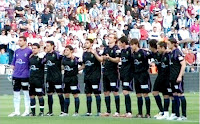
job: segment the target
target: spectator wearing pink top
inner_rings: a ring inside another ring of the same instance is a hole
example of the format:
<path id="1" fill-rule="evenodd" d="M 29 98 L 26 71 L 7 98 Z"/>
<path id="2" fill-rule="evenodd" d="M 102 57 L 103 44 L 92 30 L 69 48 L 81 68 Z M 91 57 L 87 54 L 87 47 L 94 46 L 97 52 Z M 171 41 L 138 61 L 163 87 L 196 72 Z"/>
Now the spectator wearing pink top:
<path id="1" fill-rule="evenodd" d="M 194 29 L 196 31 L 194 32 L 199 32 L 199 22 L 196 20 L 194 24 L 191 26 L 190 30 L 192 33 Z"/>

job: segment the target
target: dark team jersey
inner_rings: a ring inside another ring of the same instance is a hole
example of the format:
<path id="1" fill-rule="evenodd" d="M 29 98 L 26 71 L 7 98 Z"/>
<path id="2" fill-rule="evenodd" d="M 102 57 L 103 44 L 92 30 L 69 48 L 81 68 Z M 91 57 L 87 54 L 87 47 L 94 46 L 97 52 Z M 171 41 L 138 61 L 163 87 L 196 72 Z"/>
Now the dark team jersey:
<path id="1" fill-rule="evenodd" d="M 177 48 L 178 49 L 173 50 L 170 55 L 170 80 L 176 80 L 177 79 L 181 69 L 181 65 L 180 62 L 184 60 L 184 57 L 182 52 Z"/>
<path id="2" fill-rule="evenodd" d="M 150 57 L 154 59 L 154 62 L 158 70 L 158 74 L 160 72 L 161 68 L 161 61 L 162 55 L 158 52 L 155 53 L 151 52 L 150 55 L 151 53 Z"/>
<path id="3" fill-rule="evenodd" d="M 61 74 L 61 64 L 62 56 L 58 55 L 60 54 L 58 53 L 55 51 L 51 53 L 47 53 L 44 58 L 44 62 L 46 63 L 47 67 L 47 81 L 56 82 L 54 83 L 61 82 L 62 75 Z"/>
<path id="4" fill-rule="evenodd" d="M 67 77 L 77 76 L 78 72 L 78 58 L 76 57 L 73 59 L 69 58 L 65 56 L 64 56 L 62 60 L 62 64 L 64 67 L 64 71 L 65 71 L 64 75 L 64 79 L 69 78 Z"/>
<path id="5" fill-rule="evenodd" d="M 150 54 L 149 51 L 146 51 L 142 49 L 138 49 L 140 50 L 136 52 L 133 52 L 132 59 L 134 60 L 132 60 L 134 64 L 134 73 L 138 73 L 147 71 L 149 68 L 148 59 L 150 58 Z"/>
<path id="6" fill-rule="evenodd" d="M 121 67 L 119 70 L 120 70 L 120 76 L 125 78 L 126 76 L 133 73 L 132 61 L 131 63 L 132 60 L 131 55 L 131 48 L 129 47 L 126 49 L 122 49 L 121 52 L 121 64 L 122 62 Z"/>
<path id="7" fill-rule="evenodd" d="M 104 66 L 104 74 L 117 73 L 118 69 L 118 63 L 111 62 L 110 60 L 106 60 L 103 66 Z M 120 51 L 117 45 L 116 45 L 111 48 L 108 47 L 104 48 L 104 50 L 103 55 L 107 55 L 107 54 L 111 57 L 113 58 L 120 57 Z"/>
<path id="8" fill-rule="evenodd" d="M 38 78 L 42 80 L 43 80 L 44 76 L 44 65 L 42 63 L 42 58 L 40 58 L 37 56 L 33 56 L 35 55 L 31 56 L 31 58 L 29 58 L 30 70 L 30 80 L 33 78 Z"/>
<path id="9" fill-rule="evenodd" d="M 85 63 L 85 68 L 84 70 L 85 74 L 85 78 L 89 78 L 91 76 L 95 76 L 100 78 L 101 76 L 101 64 L 96 58 L 93 53 L 89 52 L 84 52 L 83 55 L 83 60 L 82 58 L 84 65 Z"/>
<path id="10" fill-rule="evenodd" d="M 160 65 L 160 70 L 158 71 L 158 75 L 164 77 L 165 78 L 169 78 L 169 69 L 170 71 L 169 67 L 170 68 L 169 64 L 170 58 L 170 53 L 166 53 L 161 56 Z"/>

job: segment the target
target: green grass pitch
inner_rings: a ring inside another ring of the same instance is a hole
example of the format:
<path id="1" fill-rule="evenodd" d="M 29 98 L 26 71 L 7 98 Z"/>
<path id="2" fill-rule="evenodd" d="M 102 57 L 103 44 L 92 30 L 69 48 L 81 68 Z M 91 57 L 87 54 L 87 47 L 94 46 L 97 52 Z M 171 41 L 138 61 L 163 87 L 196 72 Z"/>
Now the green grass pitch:
<path id="1" fill-rule="evenodd" d="M 198 124 L 199 122 L 199 93 L 187 93 L 185 94 L 187 101 L 187 110 L 188 120 L 184 121 L 174 121 L 160 120 L 156 120 L 152 118 L 150 119 L 124 118 L 102 117 L 94 117 L 96 116 L 89 117 L 85 117 L 81 116 L 77 117 L 73 117 L 71 116 L 74 112 L 74 100 L 71 95 L 70 103 L 70 107 L 69 111 L 70 115 L 69 117 L 59 117 L 60 109 L 59 103 L 57 95 L 54 95 L 54 116 L 52 117 L 15 117 L 11 118 L 6 116 L 9 114 L 14 111 L 13 104 L 12 95 L 8 95 L 0 96 L 0 124 L 180 124 Z M 80 94 L 80 109 L 79 113 L 80 115 L 84 115 L 86 111 L 86 96 L 82 94 L 81 96 Z M 131 94 L 133 115 L 137 115 L 137 103 L 136 98 L 134 93 Z M 155 115 L 158 111 L 154 98 L 150 94 L 151 98 L 151 116 Z M 121 108 L 121 113 L 124 113 L 125 111 L 124 97 L 121 93 L 120 98 Z M 94 116 L 96 113 L 96 101 L 94 95 L 93 97 L 92 110 Z M 115 111 L 115 107 L 114 98 L 112 95 L 111 100 L 111 108 L 113 114 Z M 103 95 L 101 95 L 102 97 L 102 114 L 106 109 Z M 23 96 L 21 96 L 21 115 L 24 111 L 24 107 Z M 48 110 L 47 99 L 47 96 L 45 96 L 45 114 Z M 36 110 L 38 115 L 39 111 L 38 100 L 37 101 L 37 105 Z M 143 105 L 143 112 L 144 114 L 146 110 L 145 107 L 145 102 Z M 170 106 L 170 110 L 171 112 L 171 108 Z"/>

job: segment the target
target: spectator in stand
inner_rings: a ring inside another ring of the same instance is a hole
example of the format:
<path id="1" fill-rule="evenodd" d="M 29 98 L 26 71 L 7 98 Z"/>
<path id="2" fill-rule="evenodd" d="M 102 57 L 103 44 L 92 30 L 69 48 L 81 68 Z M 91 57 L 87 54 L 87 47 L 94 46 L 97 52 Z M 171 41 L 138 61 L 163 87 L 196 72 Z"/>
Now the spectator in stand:
<path id="1" fill-rule="evenodd" d="M 141 25 L 140 30 L 141 37 L 140 38 L 140 43 L 139 41 L 140 48 L 147 48 L 148 47 L 147 44 L 148 34 L 147 29 L 146 31 L 144 25 Z"/>
<path id="2" fill-rule="evenodd" d="M 141 37 L 140 31 L 137 26 L 135 23 L 133 29 L 131 29 L 129 33 L 130 34 L 130 38 L 132 38 L 130 39 L 137 38 L 139 41 Z"/>
<path id="3" fill-rule="evenodd" d="M 155 39 L 159 41 L 160 39 L 160 32 L 157 31 L 157 27 L 153 27 L 153 29 L 150 33 L 149 35 L 149 39 Z"/>
<path id="4" fill-rule="evenodd" d="M 192 53 L 192 49 L 189 49 L 188 53 L 185 55 L 185 59 L 187 64 L 186 67 L 186 72 L 194 72 L 194 67 L 193 67 L 195 63 L 195 56 L 193 52 Z"/>
<path id="5" fill-rule="evenodd" d="M 8 64 L 8 54 L 6 53 L 4 48 L 1 48 L 0 51 L 0 64 Z"/>
<path id="6" fill-rule="evenodd" d="M 42 18 L 42 23 L 48 25 L 50 19 L 52 19 L 52 14 L 51 16 L 50 10 L 51 9 L 47 8 L 43 11 L 45 11 L 43 15 L 42 13 L 41 20 Z"/>

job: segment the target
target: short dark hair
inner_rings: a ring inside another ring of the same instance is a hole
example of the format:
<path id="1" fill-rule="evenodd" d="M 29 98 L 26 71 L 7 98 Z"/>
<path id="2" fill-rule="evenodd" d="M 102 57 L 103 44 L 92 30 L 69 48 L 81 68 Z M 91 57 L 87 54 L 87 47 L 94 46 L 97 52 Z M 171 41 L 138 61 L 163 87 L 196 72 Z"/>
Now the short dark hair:
<path id="1" fill-rule="evenodd" d="M 75 50 L 74 49 L 71 45 L 68 45 L 64 48 L 67 48 L 71 51 Z"/>
<path id="2" fill-rule="evenodd" d="M 120 43 L 126 43 L 124 44 L 128 45 L 128 38 L 126 36 L 123 36 L 117 40 L 122 42 Z"/>
<path id="3" fill-rule="evenodd" d="M 33 43 L 32 46 L 37 46 L 35 47 L 40 48 L 40 45 L 37 43 Z"/>
<path id="4" fill-rule="evenodd" d="M 138 45 L 139 45 L 139 40 L 137 38 L 133 38 L 132 40 L 131 38 L 130 45 L 135 45 L 133 44 Z"/>
<path id="5" fill-rule="evenodd" d="M 157 49 L 157 45 L 158 41 L 155 39 L 151 39 L 149 42 L 150 47 Z"/>
<path id="6" fill-rule="evenodd" d="M 91 39 L 86 39 L 86 41 L 88 41 L 92 44 L 94 41 Z"/>
<path id="7" fill-rule="evenodd" d="M 24 36 L 20 36 L 19 38 L 24 39 L 22 40 L 27 41 L 27 38 Z"/>
<path id="8" fill-rule="evenodd" d="M 53 41 L 49 41 L 45 42 L 48 43 L 52 46 L 56 46 L 55 45 Z"/>
<path id="9" fill-rule="evenodd" d="M 165 47 L 163 48 L 167 49 L 167 43 L 162 41 L 160 42 L 159 42 L 156 44 L 160 46 L 161 47 Z"/>
<path id="10" fill-rule="evenodd" d="M 177 40 L 174 38 L 170 38 L 168 41 L 172 43 L 177 44 Z"/>

